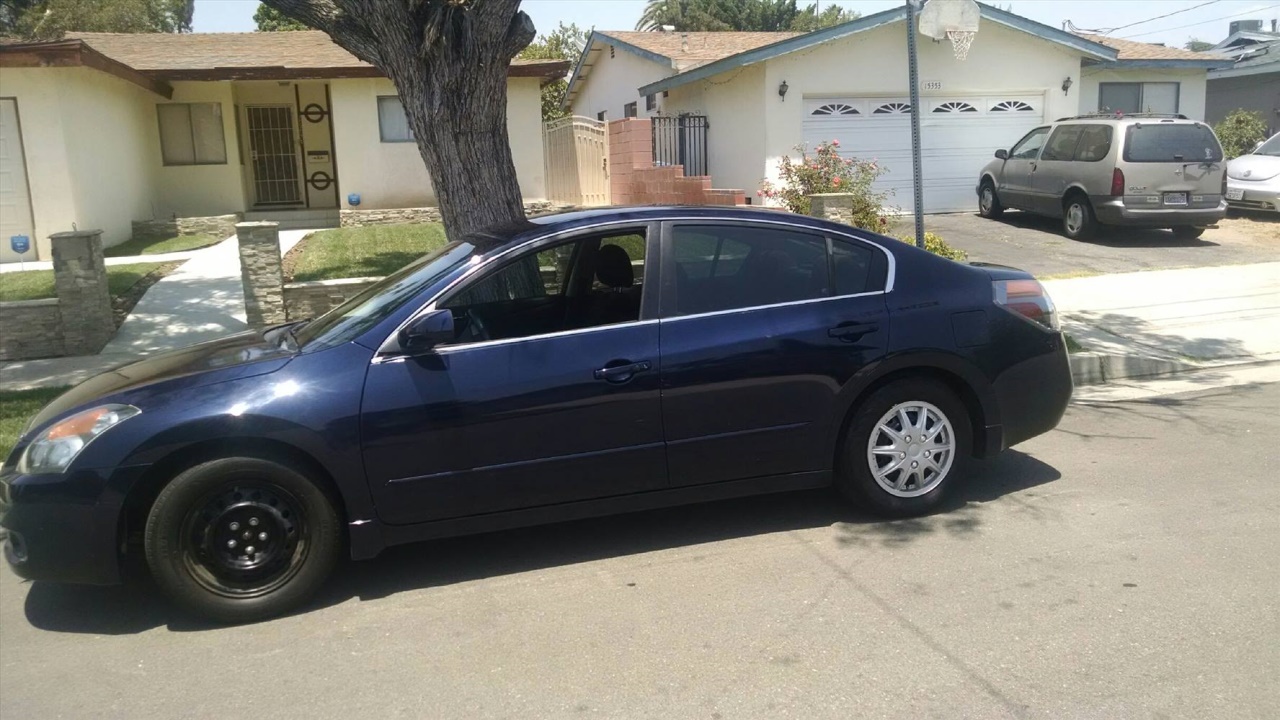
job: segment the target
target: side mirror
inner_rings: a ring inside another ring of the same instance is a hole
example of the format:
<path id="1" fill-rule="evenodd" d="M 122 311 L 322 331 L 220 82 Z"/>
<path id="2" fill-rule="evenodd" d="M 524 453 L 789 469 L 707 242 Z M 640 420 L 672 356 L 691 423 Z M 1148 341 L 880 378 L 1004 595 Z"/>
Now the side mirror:
<path id="1" fill-rule="evenodd" d="M 1009 154 L 1007 150 L 1003 149 L 999 149 L 995 151 L 994 156 L 999 159 L 1003 160 L 1007 160 L 1009 158 Z"/>
<path id="2" fill-rule="evenodd" d="M 410 323 L 400 330 L 398 337 L 401 349 L 407 352 L 419 352 L 429 350 L 437 345 L 454 340 L 455 332 L 452 311 L 445 309 L 439 309 L 413 319 Z"/>
<path id="3" fill-rule="evenodd" d="M 1255 152 L 1262 147 L 1262 145 L 1266 142 L 1264 139 L 1263 141 L 1259 141 L 1253 148 L 1252 152 Z"/>

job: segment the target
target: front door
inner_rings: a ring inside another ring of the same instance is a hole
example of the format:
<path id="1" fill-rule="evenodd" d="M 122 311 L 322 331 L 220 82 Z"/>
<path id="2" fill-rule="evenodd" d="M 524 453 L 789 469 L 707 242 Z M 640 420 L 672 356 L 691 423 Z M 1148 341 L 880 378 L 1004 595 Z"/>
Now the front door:
<path id="1" fill-rule="evenodd" d="M 823 470 L 831 465 L 826 447 L 837 395 L 855 373 L 884 354 L 889 335 L 884 291 L 888 260 L 881 249 L 846 238 L 778 225 L 777 229 L 722 223 L 669 225 L 664 242 L 664 276 L 674 280 L 663 287 L 661 328 L 663 420 L 668 447 L 668 470 L 672 487 Z"/>
<path id="2" fill-rule="evenodd" d="M 454 313 L 457 340 L 422 356 L 372 364 L 368 373 L 362 411 L 362 439 L 366 469 L 383 522 L 402 524 L 468 516 L 661 489 L 667 484 L 659 391 L 658 323 L 640 316 L 644 283 L 636 281 L 646 253 L 644 229 L 582 238 L 530 252 L 480 276 L 440 302 Z"/>
<path id="3" fill-rule="evenodd" d="M 298 164 L 298 145 L 294 128 L 293 107 L 286 105 L 246 106 L 250 157 L 253 179 L 255 205 L 264 206 L 302 204 Z"/>
<path id="4" fill-rule="evenodd" d="M 1049 128 L 1041 127 L 1033 130 L 1025 136 L 1011 149 L 1003 167 L 998 188 L 998 193 L 1001 203 L 1009 207 L 1029 209 L 1031 205 L 1031 197 L 1033 178 L 1036 168 L 1040 151 L 1048 135 Z"/>

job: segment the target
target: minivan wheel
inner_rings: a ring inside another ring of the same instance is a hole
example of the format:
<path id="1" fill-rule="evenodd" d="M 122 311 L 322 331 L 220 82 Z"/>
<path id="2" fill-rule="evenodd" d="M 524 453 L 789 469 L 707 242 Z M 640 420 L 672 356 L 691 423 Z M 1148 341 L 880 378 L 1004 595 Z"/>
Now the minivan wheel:
<path id="1" fill-rule="evenodd" d="M 1004 209 L 996 193 L 994 185 L 991 181 L 987 180 L 982 183 L 979 193 L 979 214 L 981 217 L 993 219 L 1000 217 L 1003 213 Z"/>
<path id="2" fill-rule="evenodd" d="M 146 559 L 158 587 L 180 606 L 201 617 L 223 623 L 252 622 L 288 612 L 305 602 L 323 583 L 338 560 L 342 542 L 340 520 L 330 500 L 312 481 L 294 470 L 268 460 L 241 457 L 211 460 L 184 471 L 163 488 L 151 509 L 146 524 L 144 542 Z"/>
<path id="3" fill-rule="evenodd" d="M 893 382 L 877 390 L 861 404 L 849 422 L 838 467 L 837 486 L 847 497 L 882 515 L 904 517 L 925 514 L 936 508 L 962 471 L 971 453 L 972 432 L 966 407 L 946 385 L 927 378 L 911 378 Z"/>
<path id="4" fill-rule="evenodd" d="M 1097 222 L 1091 206 L 1087 199 L 1077 195 L 1066 199 L 1064 203 L 1063 225 L 1064 233 L 1068 238 L 1075 240 L 1087 240 L 1093 238 L 1097 231 Z"/>
<path id="5" fill-rule="evenodd" d="M 1172 228 L 1175 238 L 1182 240 L 1191 240 L 1199 238 L 1205 232 L 1205 228 L 1192 226 L 1180 226 Z"/>

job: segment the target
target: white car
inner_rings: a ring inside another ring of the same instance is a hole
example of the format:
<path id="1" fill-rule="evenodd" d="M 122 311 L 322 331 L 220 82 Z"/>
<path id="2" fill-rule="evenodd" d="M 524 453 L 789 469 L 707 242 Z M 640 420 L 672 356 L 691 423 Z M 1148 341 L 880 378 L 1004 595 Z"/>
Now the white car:
<path id="1" fill-rule="evenodd" d="M 1234 208 L 1261 210 L 1276 212 L 1280 210 L 1280 132 L 1255 148 L 1252 153 L 1232 159 L 1228 165 L 1226 199 L 1228 205 Z"/>

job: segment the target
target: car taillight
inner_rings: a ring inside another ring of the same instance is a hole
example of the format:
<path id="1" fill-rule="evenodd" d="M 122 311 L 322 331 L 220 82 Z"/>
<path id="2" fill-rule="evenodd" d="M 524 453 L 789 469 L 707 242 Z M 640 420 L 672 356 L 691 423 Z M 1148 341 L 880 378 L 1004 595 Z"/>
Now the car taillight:
<path id="1" fill-rule="evenodd" d="M 1051 299 L 1040 283 L 1033 279 L 993 281 L 995 303 L 1014 313 L 1053 331 L 1059 330 L 1059 323 L 1055 307 Z"/>
<path id="2" fill-rule="evenodd" d="M 1110 193 L 1110 195 L 1116 197 L 1124 195 L 1124 190 L 1125 180 L 1123 172 L 1119 168 L 1115 168 L 1113 172 Z"/>

